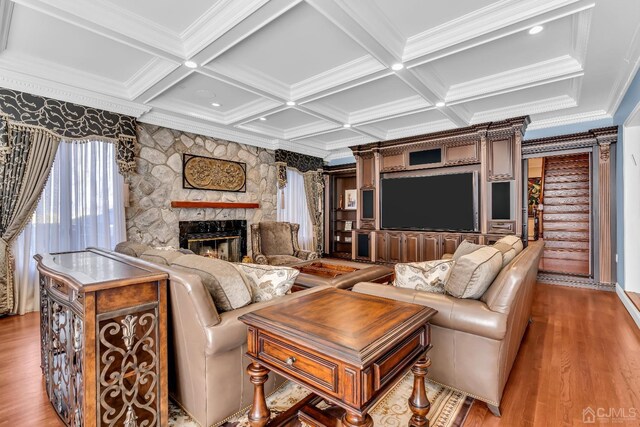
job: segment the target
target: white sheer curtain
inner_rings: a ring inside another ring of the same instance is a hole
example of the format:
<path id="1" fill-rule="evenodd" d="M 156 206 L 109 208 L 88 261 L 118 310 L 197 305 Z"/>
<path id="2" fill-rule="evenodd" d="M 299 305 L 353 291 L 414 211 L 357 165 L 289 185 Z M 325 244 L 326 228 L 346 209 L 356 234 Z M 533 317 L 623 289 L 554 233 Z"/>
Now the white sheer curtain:
<path id="1" fill-rule="evenodd" d="M 39 293 L 38 278 L 33 256 L 38 253 L 43 253 L 81 250 L 89 246 L 95 246 L 112 249 L 119 242 L 125 240 L 126 234 L 123 194 L 124 180 L 117 170 L 115 145 L 111 143 L 99 141 L 80 143 L 62 141 L 59 146 L 50 176 L 32 220 L 17 239 L 13 247 L 16 260 L 15 276 L 17 313 L 22 314 L 39 309 Z"/>
<path id="2" fill-rule="evenodd" d="M 307 205 L 307 201 L 305 193 L 303 175 L 295 169 L 287 168 L 287 184 L 284 189 L 284 206 L 283 208 L 280 196 L 278 197 L 277 220 L 280 221 L 300 224 L 299 235 L 299 243 L 302 250 L 313 250 L 313 227 Z"/>

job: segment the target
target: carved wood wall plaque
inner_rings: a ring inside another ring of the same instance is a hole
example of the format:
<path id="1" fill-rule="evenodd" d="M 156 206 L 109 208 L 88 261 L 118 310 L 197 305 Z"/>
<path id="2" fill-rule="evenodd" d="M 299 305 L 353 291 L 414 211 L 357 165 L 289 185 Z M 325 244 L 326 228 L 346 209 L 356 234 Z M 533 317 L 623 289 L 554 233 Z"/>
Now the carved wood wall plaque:
<path id="1" fill-rule="evenodd" d="M 246 164 L 244 163 L 187 154 L 183 154 L 183 188 L 188 189 L 214 190 L 219 191 L 242 192 L 246 192 Z"/>

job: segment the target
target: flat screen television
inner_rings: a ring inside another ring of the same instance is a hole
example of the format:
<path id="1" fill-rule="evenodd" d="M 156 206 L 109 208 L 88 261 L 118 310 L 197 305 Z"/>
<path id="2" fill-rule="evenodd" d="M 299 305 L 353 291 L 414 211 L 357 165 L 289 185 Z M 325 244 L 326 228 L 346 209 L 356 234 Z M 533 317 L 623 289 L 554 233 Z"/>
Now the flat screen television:
<path id="1" fill-rule="evenodd" d="M 381 181 L 381 225 L 383 229 L 450 231 L 478 231 L 478 176 L 476 172 L 420 176 L 385 177 Z"/>

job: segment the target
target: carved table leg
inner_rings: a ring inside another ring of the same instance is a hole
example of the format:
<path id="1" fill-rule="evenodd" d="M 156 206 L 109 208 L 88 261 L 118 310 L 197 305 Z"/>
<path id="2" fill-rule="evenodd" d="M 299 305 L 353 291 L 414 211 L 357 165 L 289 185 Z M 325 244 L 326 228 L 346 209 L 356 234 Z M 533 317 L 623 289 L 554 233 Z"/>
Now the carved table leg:
<path id="1" fill-rule="evenodd" d="M 414 381 L 412 394 L 408 400 L 409 406 L 413 414 L 409 422 L 409 427 L 429 427 L 429 421 L 426 416 L 430 409 L 430 403 L 426 395 L 425 382 L 425 377 L 428 371 L 428 367 L 432 364 L 428 357 L 422 356 L 411 369 L 414 375 Z"/>
<path id="2" fill-rule="evenodd" d="M 370 415 L 366 414 L 364 415 L 360 415 L 353 413 L 347 411 L 343 416 L 342 421 L 342 425 L 345 427 L 373 427 L 373 421 Z"/>
<path id="3" fill-rule="evenodd" d="M 252 427 L 264 427 L 270 419 L 270 411 L 266 404 L 264 389 L 264 383 L 267 382 L 269 370 L 254 361 L 247 368 L 247 372 L 250 376 L 250 380 L 254 385 L 254 399 L 248 415 L 249 422 Z"/>

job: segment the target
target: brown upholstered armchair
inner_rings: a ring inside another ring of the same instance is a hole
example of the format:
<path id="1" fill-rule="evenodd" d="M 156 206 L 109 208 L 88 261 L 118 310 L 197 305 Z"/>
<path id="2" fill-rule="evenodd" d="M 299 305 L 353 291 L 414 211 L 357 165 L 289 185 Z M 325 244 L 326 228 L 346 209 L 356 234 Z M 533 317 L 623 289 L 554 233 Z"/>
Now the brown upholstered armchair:
<path id="1" fill-rule="evenodd" d="M 279 222 L 269 221 L 251 225 L 251 234 L 253 258 L 254 262 L 258 264 L 281 265 L 287 265 L 301 262 L 301 261 L 319 258 L 316 252 L 300 250 L 298 239 L 299 224 L 284 222 Z"/>

